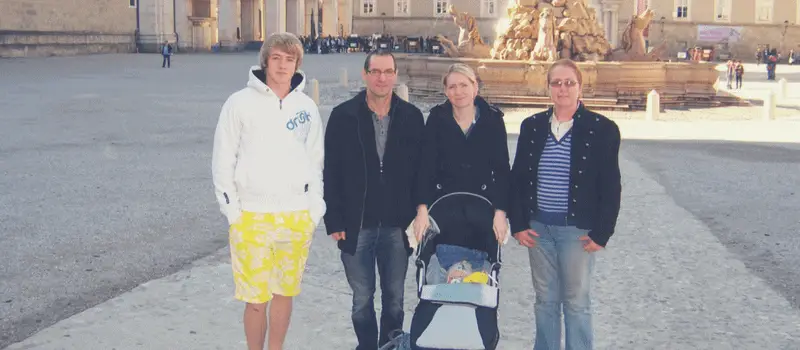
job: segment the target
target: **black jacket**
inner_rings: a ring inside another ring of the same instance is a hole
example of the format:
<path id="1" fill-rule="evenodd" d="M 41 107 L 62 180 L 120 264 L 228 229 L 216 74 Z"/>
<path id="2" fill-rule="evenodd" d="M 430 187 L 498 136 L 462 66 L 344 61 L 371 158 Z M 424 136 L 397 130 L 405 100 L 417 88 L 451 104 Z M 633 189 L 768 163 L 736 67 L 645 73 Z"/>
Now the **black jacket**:
<path id="1" fill-rule="evenodd" d="M 420 168 L 417 190 L 418 204 L 430 204 L 443 195 L 454 192 L 468 192 L 482 195 L 491 201 L 496 209 L 508 210 L 509 173 L 510 169 L 507 142 L 507 136 L 502 113 L 498 108 L 490 105 L 482 97 L 477 97 L 475 103 L 480 115 L 467 138 L 453 117 L 453 107 L 448 101 L 432 108 L 425 127 L 424 151 Z"/>
<path id="2" fill-rule="evenodd" d="M 584 108 L 582 103 L 575 115 L 572 130 L 571 150 L 570 189 L 568 207 L 568 221 L 579 228 L 589 230 L 589 237 L 598 244 L 604 247 L 614 232 L 620 208 L 621 194 L 621 180 L 619 164 L 620 133 L 616 124 L 608 118 Z M 551 132 L 550 121 L 552 108 L 527 118 L 522 122 L 511 178 L 511 208 L 509 215 L 512 232 L 516 233 L 529 228 L 529 221 L 538 211 L 537 201 L 538 165 L 548 136 Z"/>
<path id="3" fill-rule="evenodd" d="M 494 209 L 508 211 L 508 202 L 510 169 L 506 130 L 502 112 L 497 108 L 489 104 L 482 97 L 476 97 L 475 103 L 479 116 L 468 135 L 464 134 L 454 117 L 452 104 L 446 102 L 432 108 L 425 127 L 424 149 L 417 185 L 419 204 L 431 204 L 444 195 L 455 192 L 467 192 L 477 194 L 487 198 L 492 203 L 492 207 L 475 206 L 469 203 L 452 204 L 445 210 L 439 210 L 438 215 L 432 215 L 440 226 L 441 233 L 436 239 L 436 244 L 450 244 L 484 251 L 491 254 L 496 254 L 496 240 L 492 229 Z"/>
<path id="4" fill-rule="evenodd" d="M 415 183 L 421 150 L 424 121 L 421 110 L 393 94 L 389 113 L 390 119 L 387 142 L 383 160 L 383 175 L 381 175 L 371 112 L 366 103 L 366 92 L 362 91 L 353 98 L 335 107 L 332 111 L 326 128 L 324 172 L 324 197 L 327 208 L 324 220 L 328 235 L 342 231 L 346 232 L 346 239 L 338 242 L 339 249 L 347 253 L 354 254 L 359 233 L 364 226 L 366 209 L 380 209 L 368 211 L 376 214 L 375 220 L 380 220 L 380 226 L 406 228 L 416 215 L 416 201 L 413 197 Z M 374 193 L 375 188 L 380 188 L 383 193 Z"/>

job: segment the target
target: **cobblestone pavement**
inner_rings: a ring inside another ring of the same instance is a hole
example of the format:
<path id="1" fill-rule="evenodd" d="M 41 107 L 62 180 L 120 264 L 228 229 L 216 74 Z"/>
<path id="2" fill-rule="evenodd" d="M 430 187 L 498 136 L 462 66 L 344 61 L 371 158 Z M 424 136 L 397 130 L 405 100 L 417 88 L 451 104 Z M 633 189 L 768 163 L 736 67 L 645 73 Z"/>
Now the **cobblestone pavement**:
<path id="1" fill-rule="evenodd" d="M 224 221 L 215 204 L 210 179 L 211 136 L 224 97 L 245 84 L 247 67 L 255 63 L 256 53 L 174 56 L 172 69 L 161 69 L 158 55 L 113 55 L 0 61 L 0 170 L 4 175 L 0 185 L 0 245 L 0 348 L 23 349 L 242 349 L 241 305 L 233 300 Z M 593 286 L 597 349 L 795 349 L 799 347 L 800 311 L 791 295 L 799 293 L 795 266 L 797 223 L 789 219 L 799 205 L 783 189 L 798 181 L 793 146 L 771 144 L 755 148 L 741 144 L 705 147 L 696 143 L 686 146 L 642 141 L 623 145 L 624 202 L 617 234 L 599 257 Z M 350 297 L 335 247 L 320 229 L 312 250 L 303 294 L 297 299 L 287 349 L 348 349 L 355 345 L 348 314 Z M 525 349 L 531 347 L 533 298 L 526 252 L 514 243 L 506 247 L 500 321 L 503 338 L 500 349 Z M 310 77 L 321 80 L 323 114 L 356 87 L 363 54 L 307 56 L 304 67 Z M 416 299 L 410 274 L 406 288 L 408 322 Z M 352 84 L 347 88 L 336 86 L 340 67 L 347 69 Z M 763 198 L 742 206 L 741 202 L 757 197 Z M 720 166 L 714 162 L 737 156 Z M 513 134 L 508 147 L 516 147 Z"/>

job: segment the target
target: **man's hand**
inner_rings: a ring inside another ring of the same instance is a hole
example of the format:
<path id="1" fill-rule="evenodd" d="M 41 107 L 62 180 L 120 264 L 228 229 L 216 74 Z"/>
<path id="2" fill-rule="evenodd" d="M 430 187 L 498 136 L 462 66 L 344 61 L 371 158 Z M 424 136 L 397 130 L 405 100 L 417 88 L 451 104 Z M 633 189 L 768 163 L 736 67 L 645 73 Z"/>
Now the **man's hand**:
<path id="1" fill-rule="evenodd" d="M 493 227 L 496 238 L 499 243 L 502 245 L 508 233 L 508 224 L 505 212 L 501 210 L 496 210 L 494 216 Z"/>
<path id="2" fill-rule="evenodd" d="M 579 238 L 584 244 L 584 250 L 587 252 L 592 253 L 601 250 L 603 247 L 597 244 L 587 235 L 588 236 L 583 236 Z"/>
<path id="3" fill-rule="evenodd" d="M 414 232 L 417 242 L 421 242 L 424 235 L 430 225 L 427 207 L 428 206 L 420 205 L 417 210 L 417 215 L 413 223 Z"/>
<path id="4" fill-rule="evenodd" d="M 513 235 L 517 240 L 519 244 L 529 248 L 534 248 L 536 244 L 536 240 L 532 237 L 540 237 L 533 229 L 527 229 L 522 231 L 518 232 Z"/>
<path id="5" fill-rule="evenodd" d="M 334 241 L 345 240 L 345 231 L 341 231 L 339 232 L 332 233 L 331 236 Z"/>

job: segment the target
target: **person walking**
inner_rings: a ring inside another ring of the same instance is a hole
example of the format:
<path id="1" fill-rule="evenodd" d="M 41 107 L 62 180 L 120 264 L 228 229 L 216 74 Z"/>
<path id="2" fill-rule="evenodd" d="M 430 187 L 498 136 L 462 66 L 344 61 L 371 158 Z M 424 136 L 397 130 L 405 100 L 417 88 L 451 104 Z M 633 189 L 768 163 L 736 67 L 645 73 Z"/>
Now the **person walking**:
<path id="1" fill-rule="evenodd" d="M 514 161 L 511 172 L 511 202 L 509 216 L 512 232 L 519 243 L 528 248 L 529 258 L 535 295 L 535 319 L 536 329 L 534 350 L 559 350 L 561 345 L 562 312 L 566 337 L 566 350 L 593 349 L 593 335 L 590 286 L 596 252 L 604 248 L 615 231 L 621 200 L 621 180 L 619 164 L 620 133 L 616 124 L 604 116 L 587 109 L 580 100 L 582 84 L 581 71 L 572 60 L 563 59 L 553 63 L 547 74 L 553 106 L 546 111 L 535 114 L 522 122 Z"/>
<path id="2" fill-rule="evenodd" d="M 391 334 L 402 330 L 404 318 L 404 286 L 411 249 L 404 230 L 410 225 L 415 215 L 414 185 L 419 167 L 424 121 L 422 113 L 418 108 L 400 98 L 392 91 L 397 79 L 397 69 L 394 56 L 388 51 L 379 50 L 369 53 L 366 57 L 362 74 L 367 89 L 332 109 L 326 130 L 325 145 L 326 156 L 324 169 L 325 199 L 328 210 L 324 218 L 327 232 L 337 243 L 348 283 L 353 293 L 351 316 L 354 331 L 358 341 L 357 350 L 375 350 L 389 342 Z M 380 323 L 376 319 L 374 297 L 376 290 L 376 269 L 380 278 L 381 300 Z"/>
<path id="3" fill-rule="evenodd" d="M 743 63 L 740 59 L 738 62 L 737 60 L 735 67 L 735 71 L 736 89 L 740 89 L 742 88 L 744 69 Z"/>
<path id="4" fill-rule="evenodd" d="M 290 321 L 293 297 L 299 294 L 314 230 L 325 213 L 322 172 L 324 153 L 323 127 L 317 106 L 311 98 L 303 93 L 305 75 L 299 70 L 304 53 L 300 41 L 291 33 L 278 33 L 271 36 L 264 42 L 259 55 L 260 66 L 250 68 L 247 86 L 231 95 L 223 105 L 215 133 L 212 160 L 213 183 L 217 200 L 230 226 L 229 238 L 236 299 L 246 302 L 243 318 L 246 339 L 249 350 L 263 350 L 268 330 L 268 350 L 282 349 Z"/>
<path id="5" fill-rule="evenodd" d="M 167 42 L 169 41 L 164 41 L 164 42 L 161 48 L 162 60 L 162 68 L 170 68 L 171 66 L 171 57 L 173 54 L 173 50 L 172 46 Z"/>

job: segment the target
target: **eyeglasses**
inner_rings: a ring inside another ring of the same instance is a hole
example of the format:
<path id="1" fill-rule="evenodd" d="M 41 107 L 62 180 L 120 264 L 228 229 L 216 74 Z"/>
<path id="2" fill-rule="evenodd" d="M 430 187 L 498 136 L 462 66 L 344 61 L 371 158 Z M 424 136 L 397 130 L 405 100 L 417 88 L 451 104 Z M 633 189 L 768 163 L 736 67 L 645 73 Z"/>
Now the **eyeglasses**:
<path id="1" fill-rule="evenodd" d="M 556 88 L 558 87 L 565 86 L 569 88 L 570 87 L 576 86 L 579 82 L 572 80 L 554 80 L 549 83 L 550 87 Z"/>
<path id="2" fill-rule="evenodd" d="M 378 77 L 382 74 L 387 76 L 391 76 L 396 74 L 396 71 L 393 69 L 389 69 L 382 71 L 378 69 L 373 69 L 368 71 L 368 74 L 372 76 Z"/>

